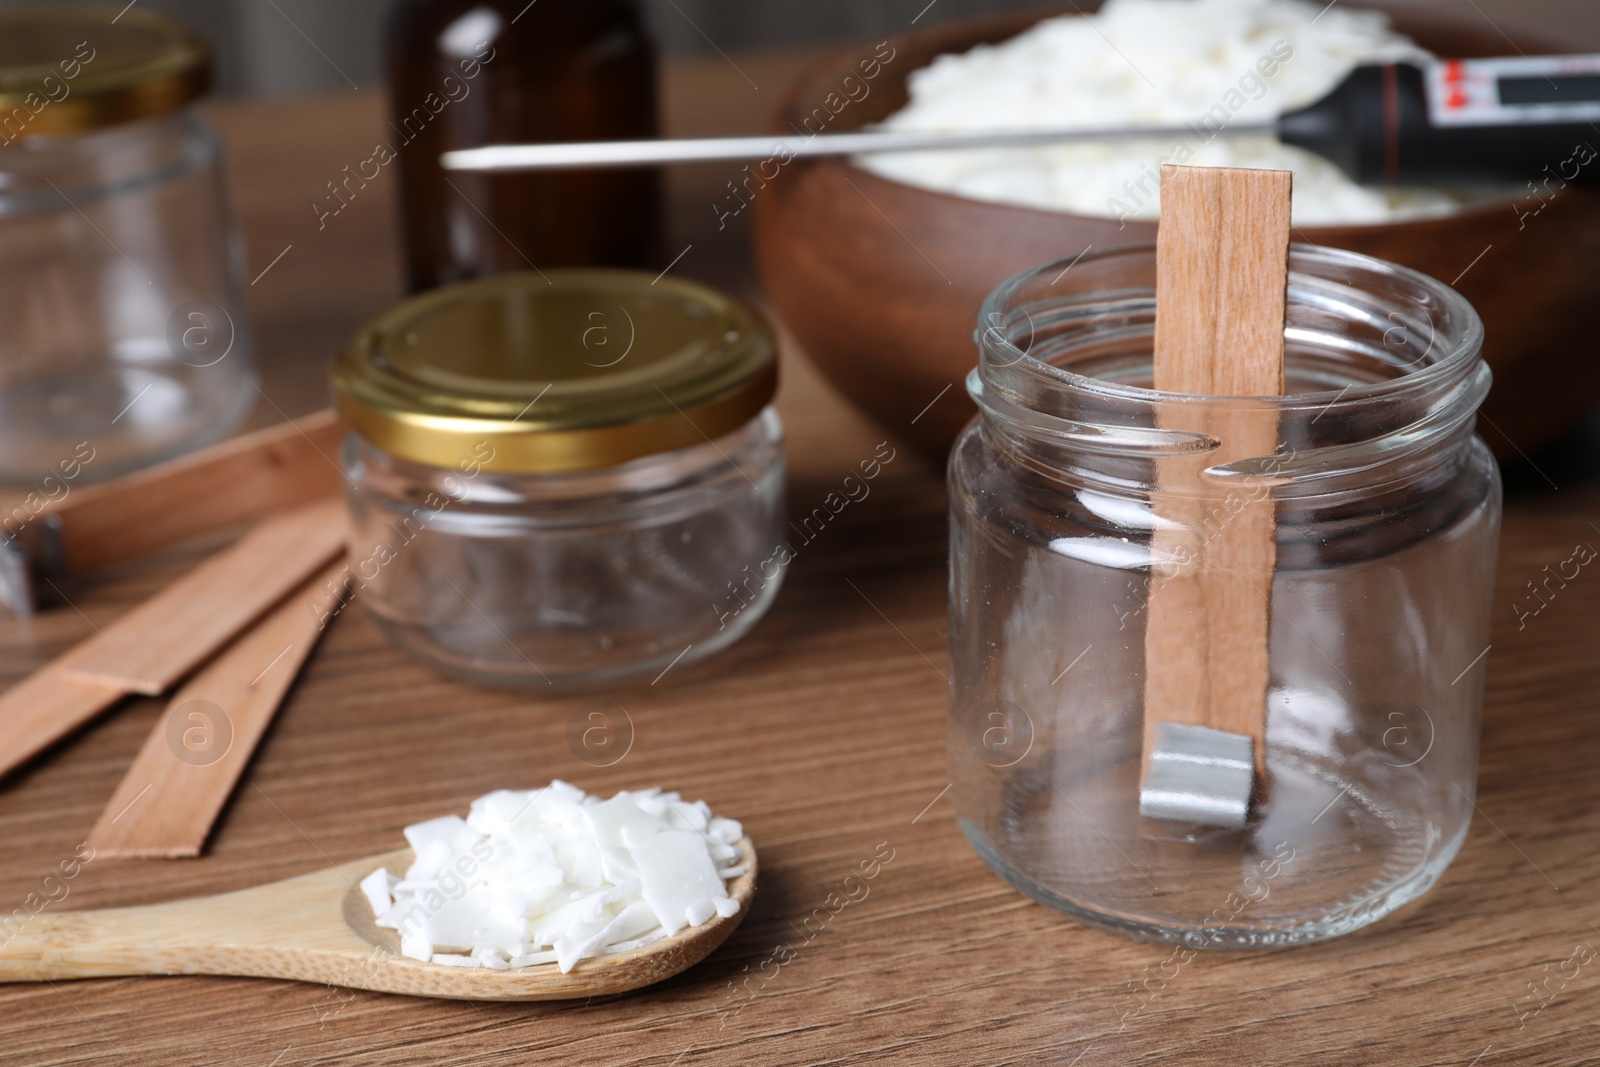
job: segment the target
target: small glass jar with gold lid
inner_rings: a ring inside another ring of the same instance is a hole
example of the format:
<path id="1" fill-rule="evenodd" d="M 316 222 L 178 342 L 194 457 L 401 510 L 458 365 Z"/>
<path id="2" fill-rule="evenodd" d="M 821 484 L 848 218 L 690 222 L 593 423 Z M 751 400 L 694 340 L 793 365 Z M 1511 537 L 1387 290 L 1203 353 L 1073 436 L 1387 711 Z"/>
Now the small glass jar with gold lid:
<path id="1" fill-rule="evenodd" d="M 352 518 L 349 573 L 353 593 L 395 644 L 439 669 L 486 684 L 551 690 L 645 683 L 711 655 L 748 633 L 776 596 L 782 569 L 762 566 L 784 540 L 784 467 L 781 424 L 770 404 L 776 385 L 775 343 L 770 328 L 755 310 L 710 288 L 677 279 L 619 270 L 571 270 L 501 275 L 439 289 L 408 300 L 368 325 L 334 362 L 335 404 L 353 431 L 343 454 Z"/>
<path id="2" fill-rule="evenodd" d="M 25 6 L 0 8 L 0 480 L 38 486 L 53 499 L 77 483 L 109 478 L 222 438 L 245 416 L 255 399 L 253 366 L 244 315 L 243 252 L 228 203 L 222 141 L 194 105 L 211 83 L 211 52 L 204 40 L 164 16 L 120 3 L 115 6 Z M 29 516 L 18 512 L 7 523 L 13 535 Z"/>

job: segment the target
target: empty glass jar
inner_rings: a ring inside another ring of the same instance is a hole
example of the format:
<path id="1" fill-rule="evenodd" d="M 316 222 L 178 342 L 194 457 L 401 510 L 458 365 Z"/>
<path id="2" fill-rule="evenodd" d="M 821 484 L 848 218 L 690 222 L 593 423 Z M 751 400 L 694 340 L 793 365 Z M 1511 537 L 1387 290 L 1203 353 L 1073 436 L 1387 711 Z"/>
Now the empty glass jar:
<path id="1" fill-rule="evenodd" d="M 228 433 L 249 410 L 254 376 L 243 306 L 242 255 L 226 197 L 221 139 L 192 106 L 210 83 L 210 53 L 205 43 L 178 25 L 143 9 L 23 8 L 0 10 L 0 480 L 44 485 L 56 496 L 63 476 L 80 483 L 107 478 L 214 441 Z"/>
<path id="2" fill-rule="evenodd" d="M 980 364 L 967 383 L 982 413 L 958 442 L 951 461 L 950 635 L 953 675 L 948 748 L 960 825 L 981 856 L 1015 887 L 1084 921 L 1134 936 L 1195 947 L 1250 947 L 1318 940 L 1369 924 L 1427 890 L 1459 850 L 1471 818 L 1501 494 L 1496 467 L 1473 427 L 1489 382 L 1478 315 L 1449 287 L 1405 269 L 1344 251 L 1297 246 L 1291 252 L 1287 331 L 1288 396 L 1247 400 L 1164 395 L 1150 391 L 1156 257 L 1151 246 L 1099 251 L 1017 275 L 990 296 L 978 329 Z M 1264 725 L 1264 764 L 1243 829 L 1140 814 L 1149 612 L 1164 609 L 1152 591 L 1184 565 L 1170 549 L 1179 541 L 1202 546 L 1253 506 L 1275 519 L 1275 566 L 1260 592 L 1271 597 L 1265 705 L 1239 709 Z M 1224 459 L 1227 424 L 1241 412 L 1268 413 L 1279 425 L 1276 452 Z M 1207 508 L 1163 507 L 1159 472 L 1209 454 L 1200 483 Z"/>
<path id="3" fill-rule="evenodd" d="M 782 424 L 769 404 L 776 386 L 775 341 L 763 318 L 741 303 L 696 283 L 624 270 L 552 270 L 465 282 L 413 298 L 369 325 L 335 361 L 336 406 L 354 431 L 343 454 L 352 520 L 349 573 L 356 597 L 397 645 L 441 670 L 487 684 L 551 690 L 650 682 L 712 655 L 747 633 L 771 604 L 783 577 L 773 553 L 784 541 Z"/>

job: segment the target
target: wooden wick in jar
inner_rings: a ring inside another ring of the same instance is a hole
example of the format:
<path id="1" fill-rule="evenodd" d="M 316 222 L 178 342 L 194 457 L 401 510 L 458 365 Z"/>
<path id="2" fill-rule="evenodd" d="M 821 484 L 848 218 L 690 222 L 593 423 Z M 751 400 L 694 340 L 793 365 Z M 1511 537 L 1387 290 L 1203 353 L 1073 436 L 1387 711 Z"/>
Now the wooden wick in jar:
<path id="1" fill-rule="evenodd" d="M 1161 403 L 1156 419 L 1163 428 L 1204 432 L 1221 443 L 1214 452 L 1158 459 L 1153 506 L 1156 519 L 1147 620 L 1141 811 L 1146 815 L 1227 826 L 1244 825 L 1252 793 L 1265 783 L 1265 732 L 1271 585 L 1275 566 L 1275 501 L 1259 489 L 1220 487 L 1203 479 L 1202 471 L 1215 465 L 1277 453 L 1279 426 L 1272 405 L 1201 398 L 1278 396 L 1284 392 L 1284 335 L 1292 173 L 1285 171 L 1164 166 L 1162 170 L 1153 387 L 1192 398 Z"/>

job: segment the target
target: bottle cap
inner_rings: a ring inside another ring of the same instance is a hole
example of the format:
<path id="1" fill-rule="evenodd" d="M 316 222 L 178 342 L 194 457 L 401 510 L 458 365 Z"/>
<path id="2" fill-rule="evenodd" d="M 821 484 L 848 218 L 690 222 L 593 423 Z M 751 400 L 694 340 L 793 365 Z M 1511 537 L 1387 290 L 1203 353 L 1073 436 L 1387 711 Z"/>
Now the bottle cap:
<path id="1" fill-rule="evenodd" d="M 0 9 L 0 145 L 20 137 L 87 132 L 172 112 L 202 95 L 211 86 L 211 48 L 200 36 L 166 17 L 136 8 L 119 11 L 114 7 L 25 7 Z"/>
<path id="2" fill-rule="evenodd" d="M 346 423 L 384 452 L 430 466 L 453 467 L 470 457 L 491 472 L 560 472 L 611 467 L 640 457 L 711 442 L 751 421 L 770 401 L 776 389 L 776 343 L 761 314 L 734 298 L 697 283 L 624 270 L 573 269 L 499 275 L 430 291 L 404 302 L 367 325 L 334 360 L 333 383 L 336 405 Z M 485 440 L 492 446 L 493 460 L 481 461 Z"/>

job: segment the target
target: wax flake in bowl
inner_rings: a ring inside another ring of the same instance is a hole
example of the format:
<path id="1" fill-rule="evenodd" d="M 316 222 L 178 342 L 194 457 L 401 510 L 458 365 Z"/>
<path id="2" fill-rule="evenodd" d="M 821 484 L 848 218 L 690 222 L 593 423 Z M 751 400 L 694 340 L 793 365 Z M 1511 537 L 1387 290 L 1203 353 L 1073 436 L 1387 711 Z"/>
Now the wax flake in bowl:
<path id="1" fill-rule="evenodd" d="M 1216 137 L 1217 126 L 1262 123 L 1323 98 L 1357 65 L 1430 59 L 1428 53 L 1391 28 L 1386 14 L 1313 0 L 1108 0 L 1096 13 L 1050 18 L 1008 41 L 942 57 L 908 76 L 909 103 L 882 123 L 885 130 L 946 132 L 1057 127 L 1189 126 L 1186 134 L 1156 139 L 861 156 L 860 164 L 886 178 L 967 197 L 1093 216 L 1155 220 L 1159 215 L 1159 168 L 1162 163 L 1294 170 L 1294 221 L 1301 225 L 1367 224 L 1449 214 L 1498 192 L 1361 187 L 1326 159 L 1268 137 Z"/>
<path id="2" fill-rule="evenodd" d="M 738 865 L 743 830 L 738 822 L 713 816 L 707 804 L 655 789 L 620 793 L 605 801 L 558 779 L 539 791 L 497 791 L 474 800 L 468 817 L 446 816 L 409 826 L 403 831 L 416 859 L 400 878 L 381 867 L 359 883 L 380 926 L 399 931 L 403 955 L 444 965 L 501 969 L 555 962 L 566 973 L 582 959 L 631 950 L 716 917 L 732 917 L 740 908 L 727 892 L 727 881 L 744 873 Z"/>

